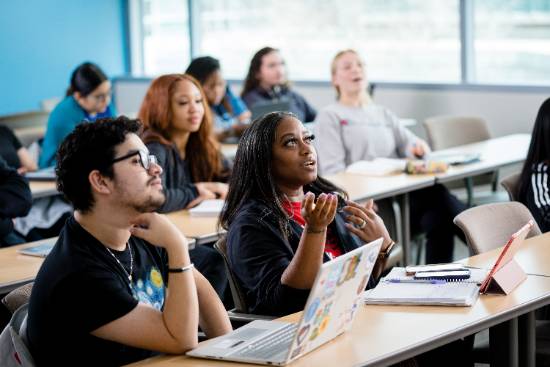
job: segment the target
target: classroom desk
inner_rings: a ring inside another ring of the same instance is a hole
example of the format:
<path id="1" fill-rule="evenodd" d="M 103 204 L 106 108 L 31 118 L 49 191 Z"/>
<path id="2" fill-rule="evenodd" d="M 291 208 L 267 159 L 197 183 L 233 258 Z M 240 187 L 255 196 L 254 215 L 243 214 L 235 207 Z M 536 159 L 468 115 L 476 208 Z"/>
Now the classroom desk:
<path id="1" fill-rule="evenodd" d="M 195 239 L 197 245 L 216 241 L 219 238 L 220 234 L 226 232 L 222 229 L 218 229 L 217 222 L 218 224 L 218 217 L 191 217 L 186 209 L 181 211 L 173 212 L 166 215 L 186 237 Z"/>
<path id="2" fill-rule="evenodd" d="M 525 272 L 532 275 L 536 275 L 550 277 L 550 232 L 527 239 L 525 240 L 523 245 L 518 250 L 514 258 Z M 493 265 L 501 251 L 502 247 L 492 250 L 460 261 L 468 266 L 479 268 L 490 269 Z"/>
<path id="3" fill-rule="evenodd" d="M 369 176 L 361 174 L 342 173 L 326 176 L 327 179 L 346 190 L 353 201 L 363 201 L 371 198 L 376 200 L 387 198 L 392 198 L 392 205 L 398 231 L 396 241 L 402 244 L 403 254 L 403 261 L 406 265 L 410 263 L 411 246 L 410 241 L 410 217 L 409 198 L 408 194 L 413 191 L 432 186 L 435 184 L 435 178 L 430 175 L 416 175 L 398 174 L 386 176 Z"/>
<path id="4" fill-rule="evenodd" d="M 341 336 L 292 363 L 291 366 L 385 366 L 402 361 L 477 332 L 515 318 L 538 308 L 550 302 L 550 278 L 530 276 L 509 296 L 481 296 L 473 307 L 395 306 L 362 306 L 350 332 Z M 251 366 L 247 364 L 196 359 L 183 356 L 159 356 L 129 365 L 136 367 L 206 366 L 210 367 L 221 366 Z M 513 355 L 515 349 L 501 344 L 498 349 L 502 357 L 510 358 L 509 365 L 518 366 L 517 354 Z M 282 318 L 288 321 L 298 321 L 299 313 Z"/>
<path id="5" fill-rule="evenodd" d="M 18 287 L 34 280 L 39 269 L 44 259 L 40 257 L 19 254 L 17 251 L 22 248 L 29 247 L 57 240 L 57 238 L 47 239 L 29 243 L 0 249 L 0 294 L 5 294 Z"/>
<path id="6" fill-rule="evenodd" d="M 34 280 L 42 263 L 45 258 L 20 254 L 17 251 L 22 248 L 35 246 L 47 242 L 56 241 L 58 237 L 33 242 L 0 249 L 0 295 L 7 293 L 18 287 Z M 194 239 L 189 239 L 189 248 L 193 248 L 196 243 Z"/>
<path id="7" fill-rule="evenodd" d="M 30 191 L 31 189 L 32 198 L 35 199 L 43 197 L 51 196 L 59 194 L 57 190 L 55 181 L 29 181 Z"/>
<path id="8" fill-rule="evenodd" d="M 437 183 L 443 183 L 479 175 L 484 173 L 491 172 L 502 167 L 513 164 L 523 162 L 526 157 L 531 138 L 530 134 L 514 134 L 479 142 L 437 151 L 437 153 L 481 153 L 480 161 L 469 164 L 461 165 L 451 166 L 447 172 L 435 175 Z"/>

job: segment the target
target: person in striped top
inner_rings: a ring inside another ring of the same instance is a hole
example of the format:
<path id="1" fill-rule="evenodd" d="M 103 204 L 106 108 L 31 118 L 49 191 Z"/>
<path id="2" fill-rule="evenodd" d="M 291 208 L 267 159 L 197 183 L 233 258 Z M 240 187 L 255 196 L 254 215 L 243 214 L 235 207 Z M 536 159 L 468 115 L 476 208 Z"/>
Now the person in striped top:
<path id="1" fill-rule="evenodd" d="M 550 172 L 549 166 L 550 164 L 550 97 L 541 106 L 538 112 L 533 129 L 531 142 L 527 156 L 521 173 L 519 185 L 519 200 L 528 207 L 539 226 L 542 232 L 550 231 L 550 184 L 548 176 Z"/>

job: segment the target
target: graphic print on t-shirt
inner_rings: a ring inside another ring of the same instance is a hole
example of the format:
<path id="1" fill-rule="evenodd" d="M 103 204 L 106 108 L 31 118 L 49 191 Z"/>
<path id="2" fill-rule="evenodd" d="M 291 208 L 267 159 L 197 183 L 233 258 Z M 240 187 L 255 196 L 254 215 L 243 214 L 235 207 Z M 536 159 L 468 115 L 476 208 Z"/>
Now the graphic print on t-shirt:
<path id="1" fill-rule="evenodd" d="M 164 294 L 165 288 L 161 273 L 157 267 L 152 266 L 149 271 L 144 273 L 145 279 L 140 278 L 132 285 L 134 298 L 135 298 L 139 301 L 149 305 L 158 310 L 162 309 L 164 302 Z"/>

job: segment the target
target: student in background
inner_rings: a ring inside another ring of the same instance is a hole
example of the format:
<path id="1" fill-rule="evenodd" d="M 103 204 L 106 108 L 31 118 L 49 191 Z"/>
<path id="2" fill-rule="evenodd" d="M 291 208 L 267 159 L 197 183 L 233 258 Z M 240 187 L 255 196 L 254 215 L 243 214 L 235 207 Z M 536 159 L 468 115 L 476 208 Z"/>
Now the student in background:
<path id="1" fill-rule="evenodd" d="M 372 102 L 366 93 L 367 83 L 363 61 L 354 50 L 346 50 L 338 53 L 333 60 L 331 68 L 333 85 L 337 93 L 337 102 L 322 109 L 315 120 L 316 145 L 318 149 L 320 173 L 331 174 L 343 171 L 349 164 L 361 160 L 371 160 L 378 157 L 390 158 L 421 157 L 430 150 L 427 144 L 401 125 L 397 117 L 389 110 Z M 442 185 L 410 192 L 411 223 L 414 231 L 422 230 L 427 233 L 426 263 L 450 262 L 452 258 L 455 234 L 462 236 L 462 232 L 453 224 L 453 218 L 466 207 Z"/>
<path id="2" fill-rule="evenodd" d="M 265 47 L 256 52 L 251 61 L 247 75 L 244 83 L 244 87 L 241 95 L 246 104 L 250 108 L 257 104 L 279 101 L 288 101 L 290 105 L 289 111 L 295 114 L 300 121 L 309 122 L 314 121 L 316 114 L 315 109 L 309 105 L 305 98 L 290 88 L 286 75 L 285 64 L 278 50 L 270 47 Z"/>
<path id="3" fill-rule="evenodd" d="M 111 97 L 111 84 L 104 72 L 96 65 L 89 62 L 85 62 L 77 67 L 73 72 L 71 76 L 70 85 L 66 93 L 66 97 L 58 104 L 50 114 L 39 160 L 39 167 L 44 168 L 55 165 L 55 155 L 58 148 L 65 137 L 79 124 L 85 121 L 92 122 L 99 118 L 115 116 L 114 108 L 110 105 Z"/>
<path id="4" fill-rule="evenodd" d="M 0 247 L 9 246 L 25 242 L 23 238 L 14 232 L 13 218 L 27 215 L 32 206 L 32 199 L 30 190 L 26 179 L 19 175 L 15 169 L 8 166 L 5 160 L 0 155 Z"/>
<path id="5" fill-rule="evenodd" d="M 218 140 L 222 141 L 232 137 L 240 137 L 248 125 L 251 114 L 242 100 L 233 94 L 222 75 L 219 60 L 209 56 L 195 58 L 189 65 L 185 73 L 192 76 L 199 81 L 203 89 L 211 109 L 214 120 L 215 132 Z"/>
<path id="6" fill-rule="evenodd" d="M 530 210 L 543 233 L 550 231 L 550 182 L 548 178 L 550 171 L 550 99 L 547 99 L 541 106 L 538 112 L 533 129 L 531 141 L 528 153 L 519 180 L 519 201 L 523 202 Z"/>
<path id="7" fill-rule="evenodd" d="M 74 214 L 67 222 L 54 248 L 41 267 L 35 281 L 30 300 L 27 333 L 30 350 L 38 366 L 69 365 L 109 366 L 126 364 L 155 355 L 152 351 L 176 354 L 183 353 L 197 345 L 198 325 L 210 337 L 219 336 L 231 330 L 228 316 L 215 292 L 190 261 L 187 240 L 168 219 L 152 212 L 165 201 L 160 178 L 162 170 L 137 134 L 141 126 L 138 121 L 122 117 L 78 126 L 65 140 L 59 150 L 56 170 L 59 188 L 75 208 Z"/>
<path id="8" fill-rule="evenodd" d="M 228 190 L 227 184 L 222 182 L 227 180 L 230 174 L 228 161 L 224 160 L 218 148 L 219 144 L 212 135 L 212 122 L 206 99 L 200 85 L 193 77 L 183 74 L 171 74 L 158 77 L 152 82 L 147 92 L 139 112 L 139 119 L 144 123 L 144 131 L 142 137 L 150 152 L 156 156 L 163 171 L 161 175 L 166 199 L 157 211 L 165 213 L 192 207 L 206 199 L 225 198 Z M 224 294 L 227 283 L 223 260 L 216 250 L 209 246 L 197 246 L 191 252 L 192 260 L 212 284 L 220 296 Z"/>
<path id="9" fill-rule="evenodd" d="M 29 242 L 57 236 L 70 212 L 71 208 L 60 196 L 56 195 L 33 200 L 31 211 L 27 211 L 25 216 L 20 215 L 12 223 L 15 231 L 11 237 L 17 236 Z M 4 126 L 0 126 L 0 157 L 3 158 L 10 167 L 16 169 L 21 174 L 37 170 L 37 165 L 27 149 L 23 147 L 20 141 L 10 129 Z"/>
<path id="10" fill-rule="evenodd" d="M 303 309 L 313 282 L 322 263 L 380 237 L 384 238 L 381 252 L 372 276 L 378 277 L 394 244 L 389 235 L 382 220 L 373 209 L 371 200 L 364 207 L 348 200 L 342 211 L 338 212 L 338 193 L 345 197 L 345 192 L 317 175 L 317 157 L 312 142 L 313 136 L 293 114 L 286 112 L 272 112 L 254 121 L 241 138 L 237 152 L 227 200 L 220 221 L 224 229 L 228 230 L 227 241 L 229 262 L 243 289 L 252 313 L 280 316 L 299 311 Z"/>
<path id="11" fill-rule="evenodd" d="M 20 174 L 24 174 L 26 172 L 34 171 L 38 168 L 36 163 L 27 149 L 21 143 L 13 131 L 6 126 L 0 126 L 0 156 L 6 161 L 7 165 L 17 170 Z"/>

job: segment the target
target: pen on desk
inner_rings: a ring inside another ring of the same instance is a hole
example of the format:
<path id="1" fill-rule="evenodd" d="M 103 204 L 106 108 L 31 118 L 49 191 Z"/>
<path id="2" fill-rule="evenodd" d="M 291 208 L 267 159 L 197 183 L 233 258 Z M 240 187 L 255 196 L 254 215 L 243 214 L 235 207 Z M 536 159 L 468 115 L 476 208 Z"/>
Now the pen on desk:
<path id="1" fill-rule="evenodd" d="M 408 279 L 387 279 L 384 281 L 391 283 L 414 283 L 435 284 L 445 284 L 446 282 L 445 280 L 439 279 L 426 280 Z"/>

